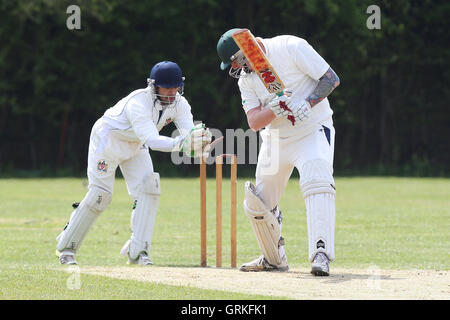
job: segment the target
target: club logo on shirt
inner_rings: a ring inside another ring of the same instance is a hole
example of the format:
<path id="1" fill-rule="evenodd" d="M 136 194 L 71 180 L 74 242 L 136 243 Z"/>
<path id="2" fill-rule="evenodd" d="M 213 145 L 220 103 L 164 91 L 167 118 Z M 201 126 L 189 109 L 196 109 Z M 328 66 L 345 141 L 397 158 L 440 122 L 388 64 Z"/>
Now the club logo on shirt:
<path id="1" fill-rule="evenodd" d="M 165 125 L 167 125 L 173 121 L 173 119 L 172 118 L 168 118 L 165 122 Z"/>
<path id="2" fill-rule="evenodd" d="M 97 165 L 97 169 L 99 172 L 106 173 L 108 169 L 108 165 L 105 160 L 100 160 Z"/>

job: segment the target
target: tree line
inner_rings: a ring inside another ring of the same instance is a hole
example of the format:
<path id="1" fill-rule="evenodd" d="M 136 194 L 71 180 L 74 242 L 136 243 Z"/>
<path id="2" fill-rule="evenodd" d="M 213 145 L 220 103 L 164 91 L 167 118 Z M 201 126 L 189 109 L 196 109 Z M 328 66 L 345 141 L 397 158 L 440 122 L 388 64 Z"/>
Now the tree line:
<path id="1" fill-rule="evenodd" d="M 450 3 L 443 1 L 362 1 L 356 0 L 336 1 L 328 0 L 228 1 L 206 0 L 140 1 L 98 0 L 84 1 L 24 0 L 12 1 L 0 0 L 0 40 L 0 176 L 21 175 L 84 175 L 87 161 L 87 149 L 91 127 L 106 109 L 133 90 L 145 87 L 152 64 L 164 60 L 176 61 L 181 67 L 185 77 L 185 95 L 192 107 L 194 118 L 224 132 L 228 128 L 248 128 L 236 81 L 220 70 L 216 47 L 218 39 L 226 30 L 236 27 L 247 27 L 256 35 L 267 38 L 282 34 L 292 34 L 306 39 L 327 61 L 340 77 L 341 84 L 329 97 L 336 129 L 335 174 L 434 176 L 448 176 L 450 158 L 449 137 L 449 56 L 448 39 Z M 152 156 L 156 170 L 168 175 L 196 175 L 199 168 L 190 165 L 172 166 L 169 154 L 153 152 Z M 369 29 L 367 8 L 374 4 L 380 8 L 380 29 Z M 71 14 L 66 8 L 74 4 L 80 8 L 80 29 L 69 29 Z M 242 166 L 242 172 L 253 172 L 254 166 Z M 170 136 L 171 130 L 166 129 L 162 133 Z"/>

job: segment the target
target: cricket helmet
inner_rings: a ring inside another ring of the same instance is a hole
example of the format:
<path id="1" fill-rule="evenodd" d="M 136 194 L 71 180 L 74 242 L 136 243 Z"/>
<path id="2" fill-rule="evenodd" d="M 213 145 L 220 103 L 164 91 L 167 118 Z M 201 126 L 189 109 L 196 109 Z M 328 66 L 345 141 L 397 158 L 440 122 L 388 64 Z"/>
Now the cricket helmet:
<path id="1" fill-rule="evenodd" d="M 181 96 L 184 92 L 184 83 L 185 77 L 182 76 L 182 72 L 180 67 L 176 63 L 169 61 L 163 61 L 154 65 L 151 70 L 149 78 L 147 80 L 148 85 L 151 89 L 152 94 L 154 95 L 154 102 L 158 101 L 164 107 L 172 106 L 176 106 Z M 160 94 L 158 88 L 178 88 L 178 94 L 172 96 L 164 95 Z"/>
<path id="2" fill-rule="evenodd" d="M 219 56 L 222 61 L 220 65 L 221 70 L 224 70 L 231 65 L 231 56 L 238 52 L 239 48 L 232 37 L 235 32 L 242 30 L 242 28 L 235 28 L 229 30 L 222 35 L 219 40 L 217 46 L 217 51 Z"/>
<path id="3" fill-rule="evenodd" d="M 183 87 L 185 78 L 182 76 L 182 72 L 180 67 L 176 63 L 169 61 L 163 61 L 154 65 L 151 70 L 149 79 L 152 80 L 153 84 L 159 87 L 170 88 Z"/>

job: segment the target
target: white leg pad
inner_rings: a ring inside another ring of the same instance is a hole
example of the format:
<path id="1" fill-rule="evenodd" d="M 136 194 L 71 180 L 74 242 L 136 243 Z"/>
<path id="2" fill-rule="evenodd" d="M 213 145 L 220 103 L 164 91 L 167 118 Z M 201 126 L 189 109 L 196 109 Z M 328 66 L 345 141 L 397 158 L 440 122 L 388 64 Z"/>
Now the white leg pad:
<path id="1" fill-rule="evenodd" d="M 112 193 L 93 185 L 89 190 L 84 198 L 76 209 L 72 213 L 68 224 L 64 231 L 57 237 L 58 242 L 57 247 L 58 252 L 67 249 L 76 251 L 80 246 L 90 228 L 100 214 L 100 213 L 104 211 L 111 201 L 112 197 Z"/>
<path id="2" fill-rule="evenodd" d="M 304 164 L 300 173 L 300 186 L 305 202 L 306 208 L 309 248 L 309 260 L 312 261 L 318 252 L 322 252 L 326 254 L 331 261 L 335 258 L 334 246 L 335 228 L 335 193 L 334 180 L 332 174 L 332 169 L 329 163 L 321 159 L 317 159 Z"/>
<path id="3" fill-rule="evenodd" d="M 244 209 L 246 214 L 249 218 L 258 242 L 259 247 L 267 261 L 272 265 L 277 266 L 282 264 L 282 257 L 280 253 L 279 247 L 281 235 L 281 225 L 272 213 L 257 195 L 255 186 L 251 182 L 247 181 L 245 184 L 245 190 Z M 282 248 L 282 252 L 284 252 L 284 248 Z"/>
<path id="4" fill-rule="evenodd" d="M 145 177 L 139 189 L 139 192 L 136 199 L 136 206 L 133 211 L 132 224 L 132 235 L 128 247 L 128 253 L 130 258 L 134 260 L 138 258 L 139 254 L 142 252 L 149 254 L 150 250 L 153 232 L 156 219 L 156 215 L 160 196 L 160 178 L 158 173 L 152 173 Z M 122 251 L 122 253 L 126 252 L 125 245 Z"/>

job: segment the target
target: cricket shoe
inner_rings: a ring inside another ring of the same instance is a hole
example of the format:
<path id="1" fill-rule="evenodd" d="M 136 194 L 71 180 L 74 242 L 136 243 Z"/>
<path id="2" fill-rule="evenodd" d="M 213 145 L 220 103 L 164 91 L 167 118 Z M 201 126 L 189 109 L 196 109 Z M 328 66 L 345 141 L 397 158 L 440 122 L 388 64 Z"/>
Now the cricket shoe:
<path id="1" fill-rule="evenodd" d="M 126 256 L 128 257 L 128 261 L 127 264 L 147 265 L 153 265 L 153 263 L 149 258 L 147 253 L 143 251 L 139 254 L 137 259 L 131 259 L 129 255 L 129 248 L 131 241 L 130 239 L 126 241 L 120 252 L 121 255 Z"/>
<path id="2" fill-rule="evenodd" d="M 137 259 L 133 260 L 129 257 L 128 258 L 128 264 L 134 264 L 147 266 L 145 265 L 153 265 L 153 263 L 145 252 L 141 252 L 138 257 Z"/>
<path id="3" fill-rule="evenodd" d="M 147 265 L 153 265 L 153 263 L 148 256 L 146 252 L 143 251 L 139 254 L 137 259 L 131 259 L 129 255 L 129 247 L 131 242 L 130 238 L 124 245 L 121 250 L 120 253 L 121 255 L 126 256 L 128 257 L 128 261 L 127 264 Z"/>
<path id="4" fill-rule="evenodd" d="M 262 254 L 260 257 L 250 262 L 244 264 L 240 267 L 240 271 L 249 272 L 269 271 L 276 272 L 285 272 L 289 270 L 289 269 L 286 256 L 284 254 L 281 264 L 277 266 L 270 264 Z"/>
<path id="5" fill-rule="evenodd" d="M 77 265 L 77 261 L 75 259 L 75 252 L 72 250 L 63 250 L 63 251 L 59 253 L 58 250 L 57 252 L 60 263 L 64 265 Z"/>
<path id="6" fill-rule="evenodd" d="M 321 252 L 317 253 L 313 260 L 312 265 L 311 273 L 316 276 L 329 276 L 329 266 L 330 262 L 326 254 L 325 254 Z"/>

